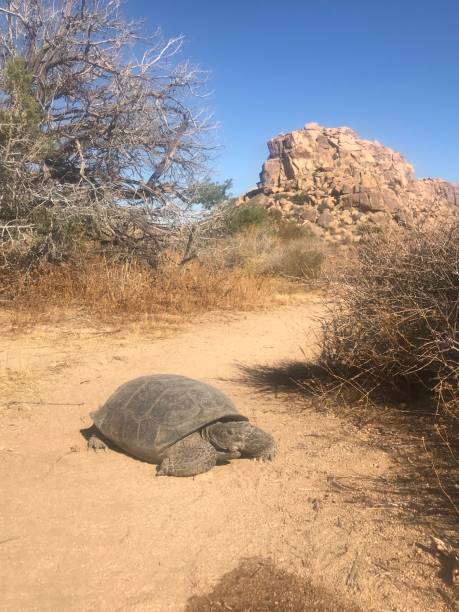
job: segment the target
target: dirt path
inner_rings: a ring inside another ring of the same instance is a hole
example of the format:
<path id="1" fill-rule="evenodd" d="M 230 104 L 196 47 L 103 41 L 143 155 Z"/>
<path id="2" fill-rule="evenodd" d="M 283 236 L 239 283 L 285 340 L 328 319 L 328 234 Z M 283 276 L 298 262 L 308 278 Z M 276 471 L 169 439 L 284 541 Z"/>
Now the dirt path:
<path id="1" fill-rule="evenodd" d="M 3 338 L 0 342 L 2 375 L 0 418 L 0 473 L 3 491 L 0 504 L 0 610 L 5 611 L 53 610 L 74 611 L 184 611 L 191 595 L 209 592 L 224 574 L 236 568 L 243 558 L 256 557 L 271 558 L 277 566 L 326 585 L 330 590 L 348 597 L 367 610 L 447 610 L 432 588 L 437 586 L 434 563 L 414 545 L 426 534 L 400 525 L 387 509 L 346 502 L 346 492 L 336 483 L 352 478 L 385 475 L 390 467 L 389 457 L 369 445 L 366 434 L 332 416 L 293 411 L 279 397 L 258 395 L 241 383 L 230 382 L 237 374 L 236 361 L 251 365 L 302 356 L 301 350 L 313 351 L 313 317 L 321 307 L 313 300 L 267 313 L 253 313 L 204 323 L 160 341 L 132 333 L 123 336 L 37 329 L 27 337 Z M 102 402 L 123 381 L 150 372 L 175 372 L 219 385 L 254 422 L 272 432 L 279 442 L 279 455 L 271 465 L 239 460 L 192 479 L 154 478 L 154 467 L 112 451 L 98 454 L 86 451 L 79 429 L 90 424 L 88 412 Z"/>

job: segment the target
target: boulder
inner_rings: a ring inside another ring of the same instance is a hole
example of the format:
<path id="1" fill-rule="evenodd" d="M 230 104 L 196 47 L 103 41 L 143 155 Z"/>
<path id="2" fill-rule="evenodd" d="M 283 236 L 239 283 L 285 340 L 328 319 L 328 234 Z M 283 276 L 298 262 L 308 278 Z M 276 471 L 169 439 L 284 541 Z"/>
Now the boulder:
<path id="1" fill-rule="evenodd" d="M 327 228 L 331 226 L 333 220 L 333 216 L 331 214 L 328 210 L 324 210 L 319 216 L 317 220 L 318 225 L 324 228 Z"/>
<path id="2" fill-rule="evenodd" d="M 358 134 L 348 127 L 328 128 L 315 123 L 308 123 L 304 128 L 277 136 L 268 142 L 269 157 L 264 163 L 257 189 L 242 196 L 244 202 L 254 200 L 265 206 L 272 206 L 272 194 L 281 193 L 282 197 L 277 204 L 285 217 L 295 219 L 319 228 L 321 234 L 325 229 L 325 234 L 335 231 L 334 219 L 346 227 L 346 235 L 353 231 L 357 233 L 357 222 L 365 217 L 408 225 L 421 217 L 433 220 L 459 216 L 459 185 L 440 179 L 426 179 L 416 180 L 413 167 L 401 154 L 377 142 L 360 138 Z M 301 212 L 297 209 L 300 199 L 304 200 Z"/>

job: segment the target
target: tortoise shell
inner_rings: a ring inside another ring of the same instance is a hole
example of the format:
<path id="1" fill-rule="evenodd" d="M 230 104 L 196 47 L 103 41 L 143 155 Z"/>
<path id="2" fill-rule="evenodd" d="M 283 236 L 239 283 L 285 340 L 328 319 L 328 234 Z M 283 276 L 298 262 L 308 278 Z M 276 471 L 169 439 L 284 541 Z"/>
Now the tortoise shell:
<path id="1" fill-rule="evenodd" d="M 249 420 L 240 414 L 233 403 L 224 393 L 212 386 L 183 376 L 171 374 L 156 374 L 137 378 L 120 386 L 97 411 L 90 413 L 93 421 L 102 434 L 120 448 L 136 458 L 155 463 L 160 462 L 166 449 L 178 441 L 209 424 L 219 421 Z"/>

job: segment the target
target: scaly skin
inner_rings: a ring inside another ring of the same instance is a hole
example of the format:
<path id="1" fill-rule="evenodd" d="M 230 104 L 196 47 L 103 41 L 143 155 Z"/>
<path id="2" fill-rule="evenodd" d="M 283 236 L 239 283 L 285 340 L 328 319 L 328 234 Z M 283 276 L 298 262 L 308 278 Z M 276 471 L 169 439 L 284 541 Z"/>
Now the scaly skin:
<path id="1" fill-rule="evenodd" d="M 107 448 L 107 444 L 96 435 L 92 434 L 87 443 L 88 449 L 91 449 L 95 451 L 102 450 L 106 451 L 108 447 Z"/>
<path id="2" fill-rule="evenodd" d="M 157 476 L 164 475 L 182 477 L 194 476 L 212 469 L 219 462 L 224 462 L 241 457 L 249 457 L 261 460 L 272 460 L 276 452 L 276 446 L 272 436 L 259 428 L 245 421 L 233 421 L 229 422 L 218 422 L 203 428 L 201 431 L 192 434 L 177 442 L 167 449 L 161 462 L 157 468 Z M 108 445 L 94 432 L 88 441 L 88 447 L 97 450 L 105 450 Z"/>
<path id="3" fill-rule="evenodd" d="M 182 477 L 193 476 L 208 471 L 217 464 L 217 453 L 215 449 L 209 442 L 202 438 L 199 432 L 196 432 L 174 444 L 167 451 L 161 463 L 157 469 L 157 475 L 160 476 L 164 475 Z"/>
<path id="4" fill-rule="evenodd" d="M 230 422 L 218 422 L 203 428 L 202 436 L 220 451 L 237 454 L 242 457 L 247 457 L 256 458 L 262 460 L 272 460 L 276 452 L 276 446 L 273 437 L 268 433 L 246 421 L 234 421 Z"/>

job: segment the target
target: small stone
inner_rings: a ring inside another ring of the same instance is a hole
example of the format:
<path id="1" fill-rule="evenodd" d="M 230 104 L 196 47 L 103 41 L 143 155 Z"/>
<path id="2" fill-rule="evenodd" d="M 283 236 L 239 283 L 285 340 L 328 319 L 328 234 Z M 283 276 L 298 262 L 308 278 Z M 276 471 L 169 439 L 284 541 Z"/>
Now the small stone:
<path id="1" fill-rule="evenodd" d="M 332 222 L 333 221 L 333 217 L 328 210 L 324 210 L 320 215 L 318 219 L 317 220 L 317 224 L 321 226 L 321 227 L 328 228 Z"/>
<path id="2" fill-rule="evenodd" d="M 313 207 L 309 207 L 303 210 L 302 210 L 300 214 L 300 218 L 314 223 L 316 221 L 318 213 L 317 209 Z"/>
<path id="3" fill-rule="evenodd" d="M 346 210 L 341 213 L 340 219 L 341 223 L 343 223 L 347 225 L 351 225 L 354 223 L 354 219 L 350 211 Z"/>

